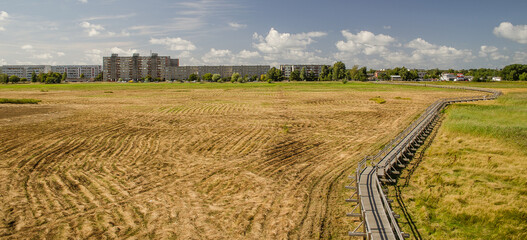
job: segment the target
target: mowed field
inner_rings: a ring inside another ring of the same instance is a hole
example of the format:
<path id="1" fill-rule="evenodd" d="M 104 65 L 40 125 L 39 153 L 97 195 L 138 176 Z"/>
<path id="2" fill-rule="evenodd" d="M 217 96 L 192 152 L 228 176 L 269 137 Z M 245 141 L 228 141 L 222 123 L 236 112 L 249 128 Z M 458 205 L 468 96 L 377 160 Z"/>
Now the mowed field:
<path id="1" fill-rule="evenodd" d="M 0 98 L 30 98 L 42 100 L 38 105 L 0 104 L 0 237 L 8 239 L 35 238 L 71 238 L 240 239 L 310 239 L 347 238 L 346 234 L 356 223 L 345 215 L 352 205 L 343 202 L 350 192 L 344 188 L 357 163 L 364 155 L 374 153 L 413 120 L 430 104 L 440 98 L 478 94 L 466 91 L 362 83 L 188 84 L 81 84 L 0 86 Z M 387 100 L 383 105 L 369 99 L 379 97 Z"/>

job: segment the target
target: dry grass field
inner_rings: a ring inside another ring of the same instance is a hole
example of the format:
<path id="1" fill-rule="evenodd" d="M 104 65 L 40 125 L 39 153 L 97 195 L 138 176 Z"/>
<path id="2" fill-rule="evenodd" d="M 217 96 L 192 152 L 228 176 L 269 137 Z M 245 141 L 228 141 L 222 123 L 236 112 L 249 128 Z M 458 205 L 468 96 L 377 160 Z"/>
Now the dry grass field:
<path id="1" fill-rule="evenodd" d="M 361 156 L 373 153 L 408 124 L 431 103 L 439 98 L 475 94 L 463 91 L 399 86 L 383 86 L 361 83 L 323 83 L 191 84 L 93 84 L 31 85 L 19 87 L 0 87 L 0 98 L 29 98 L 43 100 L 37 105 L 1 104 L 0 110 L 0 237 L 6 239 L 34 238 L 39 239 L 69 238 L 86 239 L 116 238 L 193 239 L 314 239 L 344 238 L 354 222 L 344 216 L 351 206 L 343 202 L 349 192 L 343 188 Z M 383 105 L 369 99 L 377 97 L 387 100 Z"/>

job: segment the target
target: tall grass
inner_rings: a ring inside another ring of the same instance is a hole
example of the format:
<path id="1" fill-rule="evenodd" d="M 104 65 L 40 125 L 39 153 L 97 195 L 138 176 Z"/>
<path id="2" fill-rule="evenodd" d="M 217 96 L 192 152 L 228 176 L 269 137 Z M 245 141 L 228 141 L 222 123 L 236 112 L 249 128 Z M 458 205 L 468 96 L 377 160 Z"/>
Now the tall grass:
<path id="1" fill-rule="evenodd" d="M 450 131 L 468 134 L 478 137 L 487 137 L 496 138 L 518 146 L 527 152 L 527 93 L 512 93 L 498 99 L 497 103 L 492 105 L 482 105 L 466 104 L 453 106 L 448 112 L 450 120 L 445 123 L 445 127 Z"/>
<path id="2" fill-rule="evenodd" d="M 446 118 L 436 138 L 412 177 L 409 186 L 401 189 L 403 199 L 423 239 L 527 239 L 527 157 L 527 90 L 522 92 L 508 94 L 491 103 L 485 102 L 473 104 L 461 104 L 450 107 L 446 112 Z M 409 232 L 409 227 L 401 220 L 402 229 Z"/>

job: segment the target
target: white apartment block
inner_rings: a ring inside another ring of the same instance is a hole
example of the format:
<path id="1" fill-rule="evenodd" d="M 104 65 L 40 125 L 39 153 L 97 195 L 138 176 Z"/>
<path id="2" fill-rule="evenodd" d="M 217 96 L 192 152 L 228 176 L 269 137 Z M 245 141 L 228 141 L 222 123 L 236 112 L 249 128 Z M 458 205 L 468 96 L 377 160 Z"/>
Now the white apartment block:
<path id="1" fill-rule="evenodd" d="M 218 74 L 222 77 L 231 77 L 233 73 L 238 73 L 242 76 L 250 76 L 248 77 L 256 76 L 260 77 L 260 75 L 265 74 L 269 71 L 270 67 L 269 65 L 239 65 L 237 66 L 184 66 L 170 67 L 169 75 L 171 80 L 181 80 L 188 79 L 190 74 L 196 74 L 200 77 L 208 73 L 214 74 Z"/>
<path id="2" fill-rule="evenodd" d="M 84 74 L 84 79 L 93 79 L 97 77 L 102 71 L 102 66 L 100 65 L 59 65 L 57 66 L 51 66 L 51 70 L 52 72 L 56 72 L 62 74 L 67 73 L 67 79 L 80 79 L 82 74 Z"/>
<path id="3" fill-rule="evenodd" d="M 47 73 L 51 71 L 51 66 L 49 65 L 5 65 L 1 67 L 3 75 L 4 74 L 6 74 L 10 76 L 15 75 L 19 77 L 20 78 L 27 78 L 29 81 L 33 72 L 37 75 L 40 73 Z"/>
<path id="4" fill-rule="evenodd" d="M 120 57 L 118 54 L 112 54 L 111 57 L 103 57 L 103 69 L 104 67 L 103 77 L 104 81 L 117 81 L 120 79 L 127 81 L 132 80 L 139 80 L 148 76 L 161 79 L 171 79 L 170 72 L 171 74 L 170 68 L 179 66 L 179 59 L 171 59 L 170 56 L 160 56 L 156 53 L 152 53 L 152 56 L 139 56 L 139 54 L 133 54 L 133 56 Z"/>
<path id="5" fill-rule="evenodd" d="M 314 74 L 317 79 L 324 65 L 280 65 L 280 71 L 281 69 L 283 75 L 285 78 L 289 78 L 291 73 L 292 72 L 296 70 L 300 71 L 304 68 L 305 68 L 307 73 L 309 73 Z"/>

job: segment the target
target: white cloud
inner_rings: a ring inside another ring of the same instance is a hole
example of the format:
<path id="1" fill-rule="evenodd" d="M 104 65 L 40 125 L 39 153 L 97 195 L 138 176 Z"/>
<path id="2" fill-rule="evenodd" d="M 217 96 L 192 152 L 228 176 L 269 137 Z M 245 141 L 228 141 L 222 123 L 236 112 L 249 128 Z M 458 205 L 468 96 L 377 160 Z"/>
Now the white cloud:
<path id="1" fill-rule="evenodd" d="M 8 13 L 4 11 L 0 11 L 0 31 L 5 31 L 5 28 L 2 26 L 2 22 L 4 22 L 8 19 L 9 15 Z"/>
<path id="2" fill-rule="evenodd" d="M 238 55 L 238 57 L 246 59 L 249 58 L 253 58 L 260 57 L 260 54 L 259 53 L 255 51 L 253 52 L 246 50 L 242 50 Z"/>
<path id="3" fill-rule="evenodd" d="M 501 54 L 500 53 L 498 48 L 493 46 L 488 46 L 484 45 L 480 47 L 480 50 L 478 56 L 483 58 L 487 58 L 488 57 L 493 60 L 505 60 L 509 59 L 509 57 Z"/>
<path id="4" fill-rule="evenodd" d="M 509 22 L 502 22 L 499 26 L 494 28 L 493 32 L 496 36 L 506 38 L 522 44 L 527 44 L 527 25 L 516 25 L 516 26 Z"/>
<path id="5" fill-rule="evenodd" d="M 0 59 L 0 66 L 3 65 L 7 65 L 7 63 L 5 59 Z"/>
<path id="6" fill-rule="evenodd" d="M 88 0 L 79 0 L 79 2 L 84 3 L 84 4 L 88 3 Z"/>
<path id="7" fill-rule="evenodd" d="M 101 26 L 103 25 L 93 24 L 87 21 L 83 21 L 80 25 L 85 31 L 88 35 L 90 37 L 101 36 L 116 37 L 120 37 L 124 36 L 125 37 L 130 36 L 130 33 L 124 30 L 123 29 L 120 33 L 116 33 L 112 31 L 106 31 L 105 27 Z"/>
<path id="8" fill-rule="evenodd" d="M 85 59 L 86 59 L 92 64 L 98 64 L 102 63 L 103 54 L 101 50 L 97 49 L 93 49 L 85 51 Z"/>
<path id="9" fill-rule="evenodd" d="M 2 21 L 6 20 L 9 16 L 9 15 L 8 13 L 4 11 L 0 11 L 0 21 Z"/>
<path id="10" fill-rule="evenodd" d="M 450 59 L 452 60 L 462 58 L 469 57 L 473 56 L 472 55 L 471 51 L 467 50 L 459 50 L 452 47 L 442 46 L 431 44 L 420 38 L 418 38 L 413 40 L 406 45 L 408 48 L 415 49 L 412 53 L 412 58 L 419 60 L 423 59 L 425 57 L 435 58 L 442 61 L 443 60 L 447 61 Z"/>
<path id="11" fill-rule="evenodd" d="M 246 28 L 248 26 L 245 24 L 241 24 L 234 22 L 229 22 L 229 26 L 232 28 L 237 30 L 238 29 Z"/>
<path id="12" fill-rule="evenodd" d="M 518 52 L 515 52 L 513 59 L 516 63 L 523 63 L 527 62 L 527 52 L 522 52 L 516 51 Z"/>
<path id="13" fill-rule="evenodd" d="M 356 34 L 353 34 L 346 30 L 341 31 L 342 35 L 346 38 L 346 41 L 339 41 L 335 44 L 340 51 L 352 53 L 363 53 L 367 55 L 379 54 L 383 54 L 389 51 L 387 47 L 396 40 L 392 37 L 387 35 L 381 34 L 376 35 L 368 31 L 362 31 Z"/>
<path id="14" fill-rule="evenodd" d="M 226 49 L 219 49 L 211 48 L 210 51 L 203 55 L 201 59 L 203 63 L 211 65 L 218 65 L 247 64 L 249 59 L 253 59 L 253 60 L 257 59 L 261 57 L 259 53 L 246 50 L 243 50 L 236 54 L 230 50 Z"/>
<path id="15" fill-rule="evenodd" d="M 106 29 L 101 25 L 92 24 L 86 21 L 83 22 L 79 25 L 86 30 L 85 31 L 89 34 L 87 35 L 91 37 L 96 36 L 102 34 L 100 33 Z"/>
<path id="16" fill-rule="evenodd" d="M 387 25 L 388 26 L 383 26 L 383 29 L 389 30 L 390 28 L 391 30 L 391 26 Z"/>
<path id="17" fill-rule="evenodd" d="M 57 54 L 56 52 L 57 56 L 62 57 L 60 56 L 65 56 L 65 53 L 63 52 L 57 52 Z"/>
<path id="18" fill-rule="evenodd" d="M 280 33 L 272 27 L 266 37 L 265 37 L 256 33 L 253 34 L 253 39 L 258 41 L 258 43 L 253 43 L 253 47 L 255 48 L 264 54 L 264 59 L 268 61 L 274 61 L 279 60 L 283 61 L 288 60 L 305 63 L 327 63 L 327 59 L 316 56 L 315 53 L 307 49 L 309 45 L 315 42 L 315 38 L 326 36 L 327 34 L 323 32 L 311 32 L 295 34 L 287 33 Z"/>
<path id="19" fill-rule="evenodd" d="M 27 45 L 24 45 L 20 48 L 26 51 L 30 51 L 33 50 L 33 46 L 29 44 L 25 44 Z"/>
<path id="20" fill-rule="evenodd" d="M 127 55 L 134 55 L 132 54 L 137 53 L 140 52 L 136 49 L 132 49 L 124 50 L 120 48 L 116 47 L 112 47 L 110 50 L 111 53 Z"/>
<path id="21" fill-rule="evenodd" d="M 390 36 L 381 34 L 376 35 L 367 31 L 362 31 L 356 34 L 351 33 L 344 29 L 341 34 L 347 39 L 344 41 L 338 41 L 336 45 L 340 52 L 334 54 L 335 58 L 348 62 L 361 65 L 366 65 L 370 67 L 391 67 L 396 66 L 429 67 L 454 67 L 461 61 L 468 62 L 473 60 L 472 51 L 463 49 L 460 50 L 452 47 L 437 45 L 428 42 L 421 38 L 417 38 L 405 44 L 396 41 L 396 39 Z"/>
<path id="22" fill-rule="evenodd" d="M 42 54 L 37 54 L 32 56 L 32 58 L 44 60 L 48 60 L 53 58 L 52 54 L 48 53 L 44 53 Z"/>
<path id="23" fill-rule="evenodd" d="M 196 46 L 191 42 L 178 37 L 179 38 L 170 38 L 166 37 L 168 38 L 161 38 L 157 39 L 155 38 L 151 38 L 149 42 L 152 44 L 157 44 L 164 45 L 170 49 L 170 50 L 177 51 L 192 51 L 196 49 Z"/>
<path id="24" fill-rule="evenodd" d="M 211 48 L 209 52 L 202 56 L 202 60 L 205 64 L 214 65 L 220 65 L 231 64 L 235 60 L 231 51 L 226 49 L 219 49 Z"/>
<path id="25" fill-rule="evenodd" d="M 328 35 L 323 32 L 312 32 L 296 34 L 284 33 L 280 33 L 272 27 L 268 34 L 265 38 L 257 33 L 253 34 L 253 38 L 258 39 L 260 42 L 252 45 L 259 50 L 264 53 L 278 53 L 289 50 L 301 50 L 306 48 L 310 44 L 314 42 L 313 38 L 322 37 Z"/>

